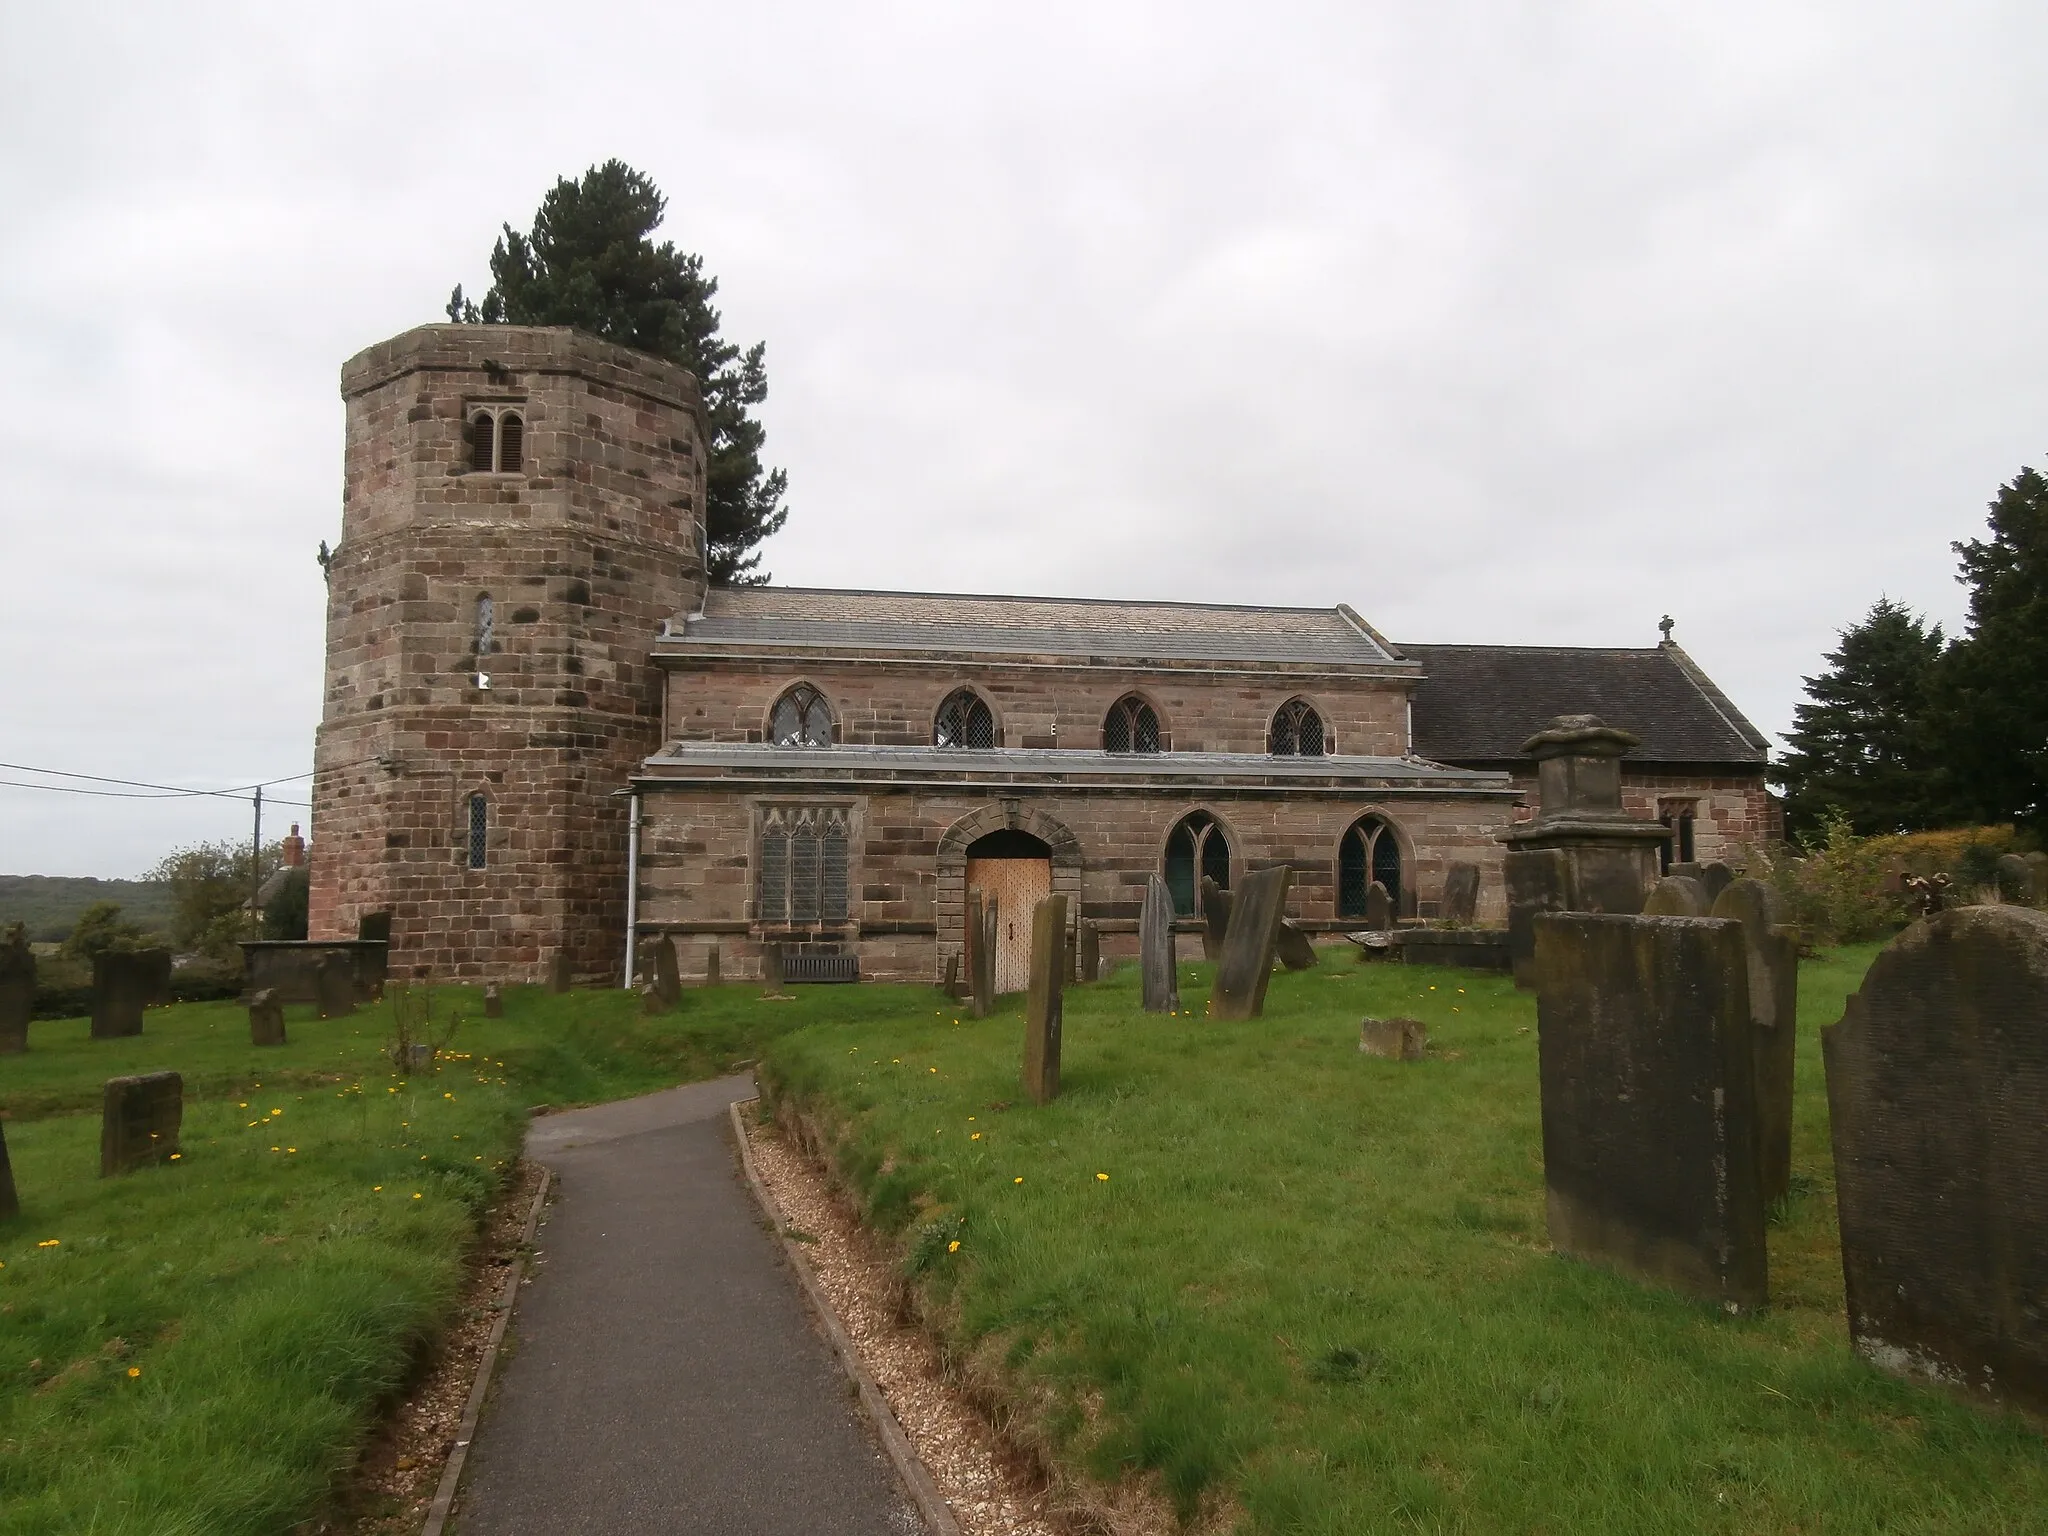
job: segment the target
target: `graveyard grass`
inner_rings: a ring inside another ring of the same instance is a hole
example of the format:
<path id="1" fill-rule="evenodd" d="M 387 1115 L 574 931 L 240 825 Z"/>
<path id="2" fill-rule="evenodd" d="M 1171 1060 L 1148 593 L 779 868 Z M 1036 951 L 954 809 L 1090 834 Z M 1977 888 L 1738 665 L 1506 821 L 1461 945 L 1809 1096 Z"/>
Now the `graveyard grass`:
<path id="1" fill-rule="evenodd" d="M 0 1224 L 0 1532 L 199 1536 L 275 1533 L 318 1513 L 387 1403 L 453 1316 L 469 1241 L 515 1158 L 530 1106 L 614 1099 L 728 1071 L 775 1033 L 817 1019 L 902 1017 L 911 989 L 807 989 L 794 1003 L 762 1003 L 756 986 L 689 993 L 676 1013 L 645 1019 L 627 993 L 507 990 L 507 1018 L 484 1021 L 477 992 L 437 991 L 436 1012 L 463 1004 L 469 1016 L 438 1071 L 400 1080 L 380 1056 L 390 1025 L 388 1004 L 322 1023 L 306 1007 L 287 1008 L 289 1045 L 253 1050 L 245 1010 L 227 1002 L 150 1010 L 141 1038 L 92 1042 L 84 1020 L 34 1022 L 29 1054 L 0 1058 L 0 1105 L 23 1214 Z M 184 1073 L 186 1101 L 179 1162 L 106 1181 L 97 1177 L 100 1089 L 105 1077 L 163 1068 Z"/>
<path id="2" fill-rule="evenodd" d="M 1020 1093 L 1021 999 L 982 1022 L 940 998 L 911 1019 L 830 1022 L 784 1036 L 769 1047 L 763 1074 L 781 1105 L 820 1132 L 872 1224 L 899 1234 L 930 1322 L 969 1379 L 1008 1405 L 1014 1430 L 1050 1460 L 1104 1483 L 1147 1477 L 1196 1525 L 1324 1536 L 1371 1531 L 1997 1533 L 2048 1530 L 2048 1456 L 2039 1427 L 1871 1371 L 1847 1347 L 1818 1026 L 1835 1021 L 1878 947 L 1866 945 L 1802 965 L 1793 1194 L 1770 1225 L 1772 1309 L 1736 1319 L 1549 1253 L 1545 1239 L 1534 1003 L 1502 977 L 1389 965 L 1360 966 L 1330 949 L 1314 971 L 1274 976 L 1263 1019 L 1223 1025 L 1201 1017 L 1211 968 L 1182 966 L 1182 1017 L 1142 1013 L 1137 966 L 1067 994 L 1062 1097 L 1036 1109 Z M 1404 1065 L 1357 1053 L 1358 1018 L 1401 1014 L 1428 1023 L 1428 1059 Z"/>

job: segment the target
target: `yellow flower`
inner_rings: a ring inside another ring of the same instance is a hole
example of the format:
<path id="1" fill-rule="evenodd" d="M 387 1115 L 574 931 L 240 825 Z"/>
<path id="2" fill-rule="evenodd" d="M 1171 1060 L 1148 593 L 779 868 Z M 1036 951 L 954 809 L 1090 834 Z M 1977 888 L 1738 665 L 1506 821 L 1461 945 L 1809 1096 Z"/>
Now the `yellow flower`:
<path id="1" fill-rule="evenodd" d="M 1021 1184 L 1025 1181 L 1022 1176 L 1017 1176 L 1013 1181 L 1014 1184 Z"/>
<path id="2" fill-rule="evenodd" d="M 381 1192 L 383 1186 L 379 1185 L 380 1186 L 373 1186 L 373 1192 Z"/>
<path id="3" fill-rule="evenodd" d="M 179 1153 L 172 1153 L 169 1160 L 181 1160 L 183 1154 Z"/>
<path id="4" fill-rule="evenodd" d="M 138 1378 L 141 1373 L 140 1367 L 130 1366 L 127 1371 L 127 1375 L 131 1378 Z"/>
<path id="5" fill-rule="evenodd" d="M 286 1149 L 287 1153 L 296 1154 L 296 1147 L 287 1147 Z"/>
<path id="6" fill-rule="evenodd" d="M 61 1240 L 55 1239 L 39 1241 L 37 1246 L 41 1248 L 60 1246 Z"/>
<path id="7" fill-rule="evenodd" d="M 1095 1175 L 1098 1181 L 1108 1182 L 1110 1176 L 1105 1172 L 1099 1172 Z"/>
<path id="8" fill-rule="evenodd" d="M 412 1196 L 413 1199 L 418 1200 L 422 1198 L 422 1194 L 415 1192 Z"/>
<path id="9" fill-rule="evenodd" d="M 954 1240 L 949 1243 L 948 1250 L 949 1253 L 957 1252 L 960 1246 L 959 1240 Z"/>
<path id="10" fill-rule="evenodd" d="M 452 1092 L 444 1092 L 444 1099 L 452 1100 L 454 1096 Z"/>
<path id="11" fill-rule="evenodd" d="M 930 1073 L 935 1074 L 939 1071 L 935 1066 L 928 1069 Z"/>
<path id="12" fill-rule="evenodd" d="M 982 1139 L 982 1133 L 976 1132 L 971 1134 L 970 1139 L 977 1140 Z"/>

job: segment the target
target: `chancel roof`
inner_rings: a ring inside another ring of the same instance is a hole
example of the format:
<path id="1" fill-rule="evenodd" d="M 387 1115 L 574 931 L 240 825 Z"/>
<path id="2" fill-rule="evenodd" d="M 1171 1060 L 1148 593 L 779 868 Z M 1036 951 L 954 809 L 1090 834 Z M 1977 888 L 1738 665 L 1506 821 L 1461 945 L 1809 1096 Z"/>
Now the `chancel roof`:
<path id="1" fill-rule="evenodd" d="M 1559 714 L 1591 714 L 1642 739 L 1626 761 L 1701 764 L 1762 764 L 1768 741 L 1674 642 L 1647 648 L 1588 648 L 1402 644 L 1401 652 L 1422 665 L 1425 676 L 1413 695 L 1413 749 L 1421 756 L 1439 762 L 1504 762 L 1520 758 L 1522 744 Z"/>
<path id="2" fill-rule="evenodd" d="M 761 587 L 711 590 L 702 613 L 671 627 L 664 640 L 818 649 L 1072 655 L 1175 661 L 1235 661 L 1378 666 L 1412 670 L 1349 608 L 1285 608 L 1181 603 Z"/>

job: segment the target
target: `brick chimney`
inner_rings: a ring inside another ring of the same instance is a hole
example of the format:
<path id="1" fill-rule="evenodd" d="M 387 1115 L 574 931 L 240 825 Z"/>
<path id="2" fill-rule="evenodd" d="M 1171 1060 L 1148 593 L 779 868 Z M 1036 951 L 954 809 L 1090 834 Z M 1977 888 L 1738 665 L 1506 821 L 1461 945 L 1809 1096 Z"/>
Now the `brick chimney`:
<path id="1" fill-rule="evenodd" d="M 282 864 L 286 867 L 299 867 L 305 863 L 305 842 L 300 833 L 299 823 L 292 823 L 288 834 L 281 842 L 281 850 Z"/>

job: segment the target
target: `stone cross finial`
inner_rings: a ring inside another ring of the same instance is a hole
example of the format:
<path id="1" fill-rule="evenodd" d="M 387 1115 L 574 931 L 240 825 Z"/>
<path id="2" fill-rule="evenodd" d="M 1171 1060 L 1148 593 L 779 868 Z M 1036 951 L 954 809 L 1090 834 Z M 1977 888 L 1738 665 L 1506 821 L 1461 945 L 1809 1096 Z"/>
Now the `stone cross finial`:
<path id="1" fill-rule="evenodd" d="M 1664 642 L 1670 642 L 1675 623 L 1673 619 L 1667 614 L 1660 619 L 1658 626 L 1661 635 Z"/>

